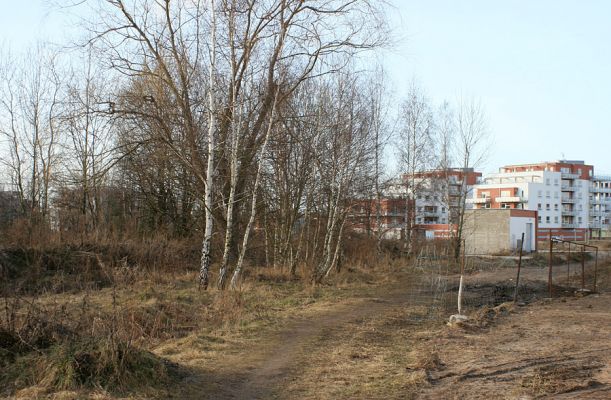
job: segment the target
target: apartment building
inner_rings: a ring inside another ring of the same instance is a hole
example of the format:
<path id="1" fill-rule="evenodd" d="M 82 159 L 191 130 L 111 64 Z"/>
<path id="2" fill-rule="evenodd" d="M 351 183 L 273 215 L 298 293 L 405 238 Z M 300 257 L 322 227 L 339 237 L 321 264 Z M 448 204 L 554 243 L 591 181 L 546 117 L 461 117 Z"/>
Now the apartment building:
<path id="1" fill-rule="evenodd" d="M 599 238 L 608 236 L 611 225 L 611 176 L 598 176 L 594 175 L 591 181 L 590 192 L 590 205 L 589 216 L 590 238 Z"/>
<path id="2" fill-rule="evenodd" d="M 483 175 L 471 169 L 463 169 L 453 168 L 444 170 L 432 170 L 416 174 L 412 176 L 407 174 L 385 186 L 380 205 L 380 211 L 379 228 L 376 213 L 376 201 L 369 199 L 356 201 L 351 218 L 355 230 L 363 232 L 365 231 L 382 232 L 383 237 L 390 239 L 399 239 L 405 236 L 406 220 L 410 216 L 413 223 L 412 229 L 422 236 L 430 239 L 448 237 L 455 228 L 457 213 L 462 199 L 469 198 L 473 187 Z"/>
<path id="3" fill-rule="evenodd" d="M 544 240 L 550 235 L 570 240 L 586 240 L 590 231 L 590 212 L 591 204 L 590 195 L 593 177 L 593 166 L 585 164 L 583 161 L 562 160 L 533 164 L 511 165 L 500 168 L 499 173 L 487 176 L 482 183 L 474 186 L 473 197 L 468 201 L 477 209 L 515 209 L 536 210 L 538 214 L 538 228 L 536 234 L 538 240 Z"/>
<path id="4" fill-rule="evenodd" d="M 415 229 L 421 231 L 428 239 L 448 237 L 455 228 L 461 205 L 461 199 L 471 198 L 473 188 L 479 181 L 482 174 L 471 168 L 464 169 L 460 168 L 450 168 L 442 170 L 432 170 L 417 174 L 413 178 L 409 175 L 404 175 L 403 179 L 407 188 L 414 187 L 410 191 L 415 202 L 415 214 L 414 219 Z"/>
<path id="5" fill-rule="evenodd" d="M 377 199 L 363 199 L 355 201 L 352 207 L 352 213 L 348 216 L 352 229 L 358 232 L 365 233 L 373 232 L 378 233 L 385 239 L 392 239 L 397 240 L 401 239 L 405 226 L 405 217 L 407 210 L 407 199 L 395 193 L 389 196 L 387 195 L 380 199 L 379 210 L 379 217 L 377 213 Z"/>

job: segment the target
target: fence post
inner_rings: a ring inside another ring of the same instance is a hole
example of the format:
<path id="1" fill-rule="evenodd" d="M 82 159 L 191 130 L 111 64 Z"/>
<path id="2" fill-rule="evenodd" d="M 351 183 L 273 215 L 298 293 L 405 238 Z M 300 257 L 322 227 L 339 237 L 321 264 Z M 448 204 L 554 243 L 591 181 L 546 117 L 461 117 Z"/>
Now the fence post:
<path id="1" fill-rule="evenodd" d="M 549 297 L 552 298 L 552 270 L 553 248 L 553 243 L 551 229 L 549 232 L 549 257 L 548 278 L 548 285 Z"/>
<path id="2" fill-rule="evenodd" d="M 597 273 L 598 255 L 598 247 L 596 249 L 595 256 L 595 260 L 594 279 L 594 290 L 596 293 L 597 289 Z"/>
<path id="3" fill-rule="evenodd" d="M 458 314 L 462 316 L 462 301 L 463 285 L 464 279 L 465 257 L 465 244 L 463 240 L 462 250 L 461 265 L 461 269 L 459 285 L 458 298 Z"/>
<path id="4" fill-rule="evenodd" d="M 568 246 L 567 267 L 567 286 L 570 287 L 570 270 L 571 252 L 571 244 L 569 241 Z"/>
<path id="5" fill-rule="evenodd" d="M 581 253 L 581 265 L 582 269 L 581 284 L 581 288 L 582 290 L 585 289 L 585 246 L 582 246 Z"/>
<path id="6" fill-rule="evenodd" d="M 519 252 L 519 256 L 517 273 L 516 284 L 514 294 L 514 303 L 518 302 L 517 301 L 518 295 L 518 291 L 520 275 L 522 256 L 523 250 L 524 234 L 525 236 L 524 231 L 521 236 L 521 240 Z"/>

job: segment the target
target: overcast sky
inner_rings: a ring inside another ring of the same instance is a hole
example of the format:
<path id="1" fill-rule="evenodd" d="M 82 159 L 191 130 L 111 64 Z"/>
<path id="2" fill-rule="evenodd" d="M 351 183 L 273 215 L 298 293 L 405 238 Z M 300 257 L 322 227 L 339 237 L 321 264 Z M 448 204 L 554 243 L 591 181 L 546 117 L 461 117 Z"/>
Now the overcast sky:
<path id="1" fill-rule="evenodd" d="M 447 100 L 455 103 L 460 97 L 479 98 L 487 113 L 489 126 L 494 138 L 492 154 L 483 170 L 495 171 L 500 165 L 560 159 L 581 159 L 595 165 L 597 173 L 611 174 L 611 1 L 603 0 L 524 0 L 502 1 L 478 0 L 394 0 L 396 9 L 391 12 L 397 45 L 383 59 L 397 96 L 401 97 L 412 80 L 416 81 L 435 104 Z M 71 30 L 55 12 L 49 15 L 48 0 L 0 0 L 0 42 L 17 49 L 40 39 L 60 40 Z"/>

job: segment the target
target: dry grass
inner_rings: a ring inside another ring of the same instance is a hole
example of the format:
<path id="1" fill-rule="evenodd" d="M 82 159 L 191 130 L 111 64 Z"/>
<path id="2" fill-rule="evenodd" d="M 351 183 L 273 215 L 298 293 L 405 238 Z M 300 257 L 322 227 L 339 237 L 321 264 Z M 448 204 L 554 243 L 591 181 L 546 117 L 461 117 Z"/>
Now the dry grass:
<path id="1" fill-rule="evenodd" d="M 49 395 L 60 392 L 79 393 L 78 398 L 94 396 L 102 391 L 111 397 L 115 394 L 130 395 L 146 393 L 151 397 L 163 398 L 182 374 L 198 374 L 203 359 L 208 366 L 227 356 L 230 348 L 234 349 L 261 337 L 262 333 L 279 331 L 294 316 L 314 314 L 329 305 L 360 294 L 366 296 L 372 284 L 388 278 L 358 269 L 345 269 L 323 287 L 288 279 L 283 272 L 272 269 L 259 269 L 242 283 L 241 290 L 236 292 L 198 291 L 193 273 L 167 272 L 149 273 L 135 272 L 127 279 L 120 279 L 126 272 L 119 268 L 110 268 L 102 263 L 98 266 L 110 279 L 112 286 L 95 290 L 52 292 L 16 296 L 5 299 L 5 311 L 0 321 L 0 361 L 4 372 L 0 376 L 0 384 L 4 393 L 28 398 L 34 389 Z M 173 362 L 180 362 L 186 370 L 175 368 Z"/>
<path id="2" fill-rule="evenodd" d="M 309 361 L 295 363 L 302 366 L 291 374 L 301 378 L 287 383 L 283 388 L 285 398 L 322 399 L 404 399 L 415 398 L 423 385 L 428 385 L 427 370 L 431 365 L 441 362 L 433 356 L 425 359 L 413 351 L 425 337 L 416 335 L 438 324 L 421 323 L 426 320 L 426 310 L 415 308 L 409 311 L 401 307 L 391 306 L 372 316 L 356 319 L 341 327 L 327 329 L 305 346 L 307 352 L 299 356 Z M 326 346 L 329 341 L 335 344 L 331 350 Z"/>

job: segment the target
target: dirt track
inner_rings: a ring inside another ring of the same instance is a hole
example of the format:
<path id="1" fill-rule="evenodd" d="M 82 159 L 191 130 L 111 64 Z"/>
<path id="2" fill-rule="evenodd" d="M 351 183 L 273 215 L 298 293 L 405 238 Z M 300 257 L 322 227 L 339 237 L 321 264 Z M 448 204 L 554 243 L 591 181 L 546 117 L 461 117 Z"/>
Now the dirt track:
<path id="1" fill-rule="evenodd" d="M 558 398 L 606 399 L 611 397 L 611 294 L 558 298 L 551 301 L 540 300 L 525 307 L 517 307 L 510 314 L 498 317 L 488 327 L 473 329 L 447 328 L 441 320 L 429 317 L 436 298 L 432 282 L 402 278 L 398 283 L 377 288 L 372 296 L 344 300 L 290 321 L 282 328 L 269 335 L 230 345 L 222 357 L 194 359 L 193 365 L 203 364 L 208 367 L 185 378 L 185 391 L 176 396 L 183 398 L 244 399 L 338 399 L 369 398 L 482 399 L 492 396 L 503 399 Z M 507 280 L 514 272 L 502 271 L 472 275 L 466 283 L 494 287 L 496 280 Z M 526 281 L 546 277 L 542 268 L 525 271 Z M 441 315 L 450 315 L 454 303 L 441 308 Z M 545 297 L 545 286 L 541 281 L 539 286 L 543 291 L 538 298 Z"/>

